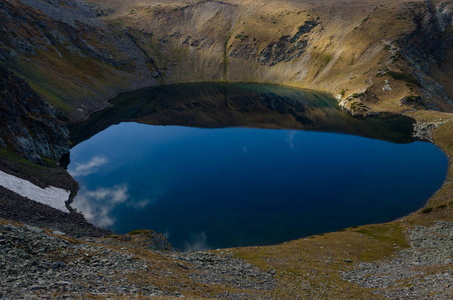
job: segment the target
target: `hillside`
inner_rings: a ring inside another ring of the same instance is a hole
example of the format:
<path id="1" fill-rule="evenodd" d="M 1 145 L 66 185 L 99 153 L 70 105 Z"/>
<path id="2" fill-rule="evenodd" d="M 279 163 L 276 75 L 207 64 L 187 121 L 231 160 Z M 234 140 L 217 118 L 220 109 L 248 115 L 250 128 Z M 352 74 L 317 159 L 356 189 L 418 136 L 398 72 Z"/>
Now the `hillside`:
<path id="1" fill-rule="evenodd" d="M 414 108 L 425 108 L 451 112 L 449 64 L 451 60 L 451 4 L 445 1 L 426 2 L 422 1 L 287 1 L 268 2 L 244 1 L 204 1 L 194 2 L 172 1 L 106 1 L 100 0 L 83 2 L 78 0 L 53 1 L 27 0 L 8 0 L 1 3 L 0 12 L 2 18 L 10 21 L 2 24 L 0 51 L 3 64 L 30 83 L 37 92 L 53 105 L 67 111 L 72 121 L 78 120 L 107 105 L 105 100 L 123 91 L 161 84 L 214 81 L 275 83 L 330 92 L 343 100 L 344 105 L 360 114 L 381 110 L 402 111 Z M 358 105 L 353 102 L 362 102 L 366 106 Z"/>

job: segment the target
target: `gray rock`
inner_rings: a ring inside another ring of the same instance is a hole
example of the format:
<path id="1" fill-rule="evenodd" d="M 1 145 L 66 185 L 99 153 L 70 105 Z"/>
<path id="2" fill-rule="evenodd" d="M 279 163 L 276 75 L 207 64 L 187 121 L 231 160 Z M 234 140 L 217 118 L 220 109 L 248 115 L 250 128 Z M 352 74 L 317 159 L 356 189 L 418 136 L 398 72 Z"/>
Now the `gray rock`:
<path id="1" fill-rule="evenodd" d="M 40 228 L 34 226 L 26 225 L 25 226 L 26 229 L 35 233 L 40 233 L 44 232 L 44 230 Z"/>
<path id="2" fill-rule="evenodd" d="M 65 233 L 57 230 L 56 230 L 52 232 L 54 234 L 63 236 L 67 235 Z"/>
<path id="3" fill-rule="evenodd" d="M 65 154 L 69 152 L 69 130 L 55 109 L 47 103 L 22 79 L 16 76 L 11 72 L 0 66 L 0 105 L 2 108 L 0 111 L 0 118 L 1 136 L 2 144 L 12 146 L 14 150 L 24 157 L 36 163 L 42 163 L 42 156 L 57 161 Z"/>
<path id="4" fill-rule="evenodd" d="M 57 261 L 53 263 L 52 262 L 51 268 L 53 269 L 57 269 L 66 267 L 66 263 L 65 263 L 61 261 Z"/>

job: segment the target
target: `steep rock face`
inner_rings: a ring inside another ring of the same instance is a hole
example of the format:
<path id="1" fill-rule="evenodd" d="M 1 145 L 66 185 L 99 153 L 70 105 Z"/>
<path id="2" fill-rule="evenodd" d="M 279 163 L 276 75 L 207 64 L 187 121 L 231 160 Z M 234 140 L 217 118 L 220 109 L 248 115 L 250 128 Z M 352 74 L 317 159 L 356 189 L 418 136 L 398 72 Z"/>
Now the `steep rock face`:
<path id="1" fill-rule="evenodd" d="M 37 92 L 53 105 L 64 110 L 72 121 L 80 120 L 91 112 L 105 107 L 105 99 L 112 97 L 124 90 L 134 89 L 157 84 L 154 74 L 155 71 L 141 49 L 128 37 L 126 29 L 108 26 L 98 19 L 96 12 L 91 10 L 87 4 L 77 0 L 65 1 L 7 0 L 0 3 L 0 18 L 7 21 L 0 23 L 0 62 L 5 66 L 27 80 Z"/>
<path id="2" fill-rule="evenodd" d="M 63 115 L 48 104 L 39 96 L 35 93 L 25 81 L 19 78 L 9 71 L 0 66 L 0 147 L 14 150 L 26 158 L 34 162 L 42 163 L 42 157 L 58 161 L 62 155 L 69 152 L 69 131 L 65 124 Z"/>
<path id="3" fill-rule="evenodd" d="M 446 46 L 442 38 L 442 33 L 438 19 L 431 4 L 415 6 L 413 9 L 413 21 L 416 26 L 415 30 L 400 40 L 399 43 L 402 48 L 408 56 L 412 59 L 415 66 L 427 75 L 430 73 L 430 64 L 439 64 L 445 59 L 444 55 Z"/>
<path id="4" fill-rule="evenodd" d="M 256 44 L 250 47 L 250 43 L 243 42 L 248 39 L 248 35 L 238 35 L 234 38 L 238 38 L 242 41 L 229 53 L 229 57 L 233 57 L 259 63 L 263 65 L 274 66 L 281 62 L 289 62 L 300 57 L 306 50 L 308 43 L 308 35 L 316 26 L 320 24 L 319 17 L 314 20 L 306 20 L 303 25 L 298 26 L 297 31 L 293 36 L 289 35 L 284 35 L 279 38 L 278 41 L 273 41 L 266 45 L 264 47 L 258 54 L 256 50 Z"/>
<path id="5" fill-rule="evenodd" d="M 418 103 L 425 102 L 424 108 L 439 110 L 445 110 L 447 105 L 453 104 L 453 99 L 444 86 L 437 81 L 433 70 L 437 70 L 442 69 L 448 55 L 447 51 L 452 45 L 452 38 L 450 34 L 447 30 L 451 27 L 453 13 L 452 4 L 445 2 L 441 2 L 437 4 L 428 1 L 422 4 L 413 4 L 409 11 L 415 25 L 415 29 L 411 33 L 406 35 L 397 42 L 400 52 L 407 60 L 407 65 L 413 68 L 407 72 L 413 74 L 416 83 L 422 90 L 421 95 L 416 97 L 412 95 L 402 98 L 400 103 L 409 104 L 405 99 L 419 98 Z M 448 74 L 448 68 L 444 68 L 444 75 Z M 417 105 L 408 105 L 417 109 Z M 404 69 L 400 66 L 400 70 Z"/>

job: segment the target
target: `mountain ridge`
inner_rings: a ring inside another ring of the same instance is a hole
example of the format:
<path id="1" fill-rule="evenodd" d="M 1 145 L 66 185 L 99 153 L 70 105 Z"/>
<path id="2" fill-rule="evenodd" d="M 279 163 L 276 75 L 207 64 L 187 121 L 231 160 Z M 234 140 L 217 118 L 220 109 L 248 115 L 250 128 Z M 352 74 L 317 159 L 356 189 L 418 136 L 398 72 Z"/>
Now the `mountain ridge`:
<path id="1" fill-rule="evenodd" d="M 57 1 L 9 0 L 2 4 L 2 17 L 11 21 L 8 27 L 1 30 L 0 56 L 5 66 L 30 82 L 33 88 L 50 103 L 66 111 L 72 121 L 81 120 L 91 113 L 108 105 L 105 100 L 125 91 L 162 84 L 194 82 L 254 82 L 279 84 L 330 92 L 343 102 L 345 108 L 360 116 L 375 111 L 387 111 L 402 112 L 415 107 L 450 112 L 453 108 L 449 87 L 450 77 L 448 71 L 452 55 L 450 48 L 451 38 L 452 6 L 446 1 L 379 2 L 367 1 L 357 5 L 355 1 L 290 2 L 204 1 L 192 2 L 174 1 L 126 2 L 97 0 L 88 3 L 78 0 Z M 353 109 L 355 103 L 363 103 L 359 109 Z M 26 11 L 25 17 L 18 17 L 21 10 Z"/>

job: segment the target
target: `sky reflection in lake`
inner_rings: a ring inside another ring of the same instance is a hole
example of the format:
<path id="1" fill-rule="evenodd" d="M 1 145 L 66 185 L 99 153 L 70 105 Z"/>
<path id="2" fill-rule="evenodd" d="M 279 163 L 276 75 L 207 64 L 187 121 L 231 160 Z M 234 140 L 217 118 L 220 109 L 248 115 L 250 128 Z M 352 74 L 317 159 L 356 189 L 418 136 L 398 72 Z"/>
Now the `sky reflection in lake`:
<path id="1" fill-rule="evenodd" d="M 305 236 L 360 224 L 389 221 L 418 209 L 441 185 L 446 173 L 447 163 L 445 155 L 432 144 L 421 142 L 398 144 L 350 135 L 296 130 L 280 130 L 240 128 L 205 129 L 175 126 L 153 126 L 127 122 L 112 126 L 72 148 L 69 170 L 82 187 L 72 206 L 83 212 L 89 221 L 119 233 L 144 228 L 165 233 L 175 247 L 187 250 L 253 245 L 273 244 Z"/>

